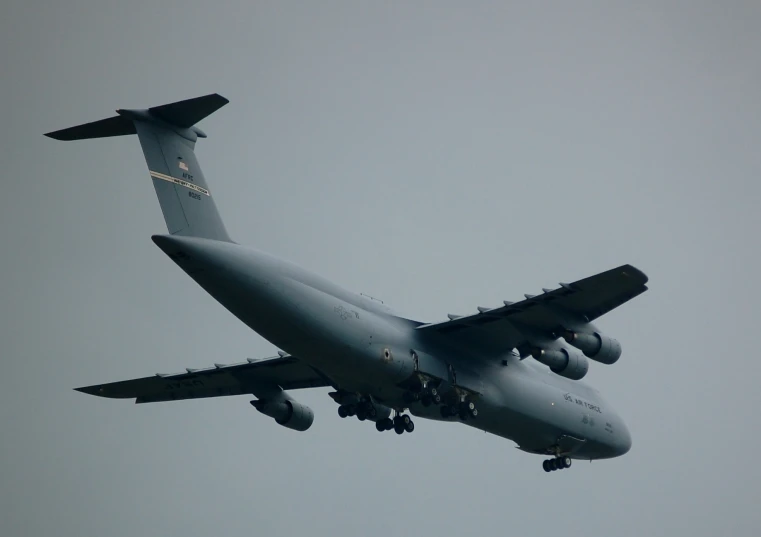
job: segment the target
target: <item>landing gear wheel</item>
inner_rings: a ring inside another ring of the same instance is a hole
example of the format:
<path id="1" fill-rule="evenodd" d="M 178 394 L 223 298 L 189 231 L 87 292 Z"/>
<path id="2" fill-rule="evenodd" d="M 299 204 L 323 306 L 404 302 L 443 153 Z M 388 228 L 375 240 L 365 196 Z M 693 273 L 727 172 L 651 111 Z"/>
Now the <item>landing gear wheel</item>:
<path id="1" fill-rule="evenodd" d="M 364 409 L 358 409 L 356 413 L 357 418 L 361 421 L 364 421 L 368 418 Z"/>
<path id="2" fill-rule="evenodd" d="M 431 405 L 432 401 L 432 400 L 431 396 L 425 395 L 421 400 L 421 402 L 424 407 L 428 407 Z"/>
<path id="3" fill-rule="evenodd" d="M 403 434 L 405 430 L 405 428 L 403 425 L 399 424 L 395 424 L 394 427 L 395 432 L 399 435 Z"/>
<path id="4" fill-rule="evenodd" d="M 379 420 L 375 423 L 376 429 L 379 432 L 383 432 L 387 430 L 387 426 L 385 422 L 385 420 Z"/>
<path id="5" fill-rule="evenodd" d="M 413 421 L 411 419 L 405 426 L 405 428 L 406 432 L 410 433 L 414 431 L 415 426 Z"/>
<path id="6" fill-rule="evenodd" d="M 431 395 L 432 401 L 433 403 L 437 405 L 441 403 L 441 397 L 438 393 L 434 393 Z M 435 392 L 435 389 L 431 391 Z"/>
<path id="7" fill-rule="evenodd" d="M 338 414 L 341 418 L 345 418 L 348 416 L 348 412 L 347 408 L 343 405 L 340 405 L 338 408 Z"/>
<path id="8" fill-rule="evenodd" d="M 355 416 L 356 414 L 356 407 L 353 405 L 346 405 L 347 416 Z"/>
<path id="9" fill-rule="evenodd" d="M 471 417 L 476 418 L 478 414 L 478 409 L 475 408 L 470 411 L 470 413 Z"/>
<path id="10" fill-rule="evenodd" d="M 565 456 L 560 459 L 558 459 L 562 462 L 563 468 L 570 468 L 570 467 L 572 463 L 572 459 L 569 457 Z"/>
<path id="11" fill-rule="evenodd" d="M 552 470 L 549 463 L 551 462 L 548 460 L 544 460 L 542 464 L 544 471 L 550 473 Z"/>
<path id="12" fill-rule="evenodd" d="M 410 417 L 410 416 L 405 414 L 401 416 L 400 423 L 406 428 L 412 421 Z"/>

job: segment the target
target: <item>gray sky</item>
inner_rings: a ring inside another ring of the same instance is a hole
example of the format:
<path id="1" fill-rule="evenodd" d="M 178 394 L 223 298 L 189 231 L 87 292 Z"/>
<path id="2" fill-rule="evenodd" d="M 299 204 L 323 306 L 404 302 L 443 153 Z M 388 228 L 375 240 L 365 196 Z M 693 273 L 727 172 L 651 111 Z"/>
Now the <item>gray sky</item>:
<path id="1" fill-rule="evenodd" d="M 759 443 L 758 337 L 761 141 L 761 5 L 755 2 L 519 3 L 405 2 L 189 2 L 118 1 L 11 2 L 0 6 L 0 121 L 0 276 L 0 534 L 5 536 L 158 535 L 480 535 L 757 535 L 761 527 Z M 509 441 L 461 426 L 419 420 L 414 435 L 380 435 L 368 423 L 339 419 L 325 389 L 296 394 L 316 411 L 315 425 L 305 434 L 283 429 L 251 408 L 244 397 L 152 405 L 97 399 L 72 391 L 74 387 L 274 354 L 275 348 L 249 330 L 193 283 L 148 238 L 166 229 L 136 138 L 122 138 L 65 144 L 41 137 L 44 132 L 108 116 L 118 107 L 146 107 L 217 91 L 232 102 L 201 125 L 211 137 L 196 146 L 199 158 L 232 237 L 313 269 L 352 290 L 366 292 L 421 320 L 437 320 L 632 262 L 651 277 L 651 291 L 600 320 L 599 326 L 622 342 L 625 356 L 612 368 L 594 364 L 587 378 L 625 416 L 635 442 L 629 455 L 545 476 L 539 458 L 517 451 Z"/>

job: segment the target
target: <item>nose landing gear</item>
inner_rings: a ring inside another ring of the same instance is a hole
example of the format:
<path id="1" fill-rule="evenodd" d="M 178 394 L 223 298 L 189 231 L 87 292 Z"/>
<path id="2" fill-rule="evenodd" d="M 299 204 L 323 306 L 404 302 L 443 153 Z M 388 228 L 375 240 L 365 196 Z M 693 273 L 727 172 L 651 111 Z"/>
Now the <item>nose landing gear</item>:
<path id="1" fill-rule="evenodd" d="M 552 472 L 552 471 L 565 469 L 570 467 L 572 463 L 572 459 L 567 456 L 562 456 L 556 458 L 543 461 L 543 468 L 545 472 Z"/>

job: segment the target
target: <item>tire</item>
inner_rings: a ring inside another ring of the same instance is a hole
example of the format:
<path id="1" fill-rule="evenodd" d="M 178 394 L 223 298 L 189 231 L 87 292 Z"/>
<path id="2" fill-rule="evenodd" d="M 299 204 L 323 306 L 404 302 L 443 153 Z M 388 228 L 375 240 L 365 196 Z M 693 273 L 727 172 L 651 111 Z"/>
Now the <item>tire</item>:
<path id="1" fill-rule="evenodd" d="M 363 409 L 359 409 L 356 414 L 358 419 L 361 421 L 365 421 L 367 418 L 367 416 L 364 410 Z"/>
<path id="2" fill-rule="evenodd" d="M 424 407 L 428 407 L 432 404 L 432 400 L 430 396 L 424 396 L 421 401 L 421 402 Z"/>
<path id="3" fill-rule="evenodd" d="M 338 407 L 338 414 L 341 418 L 345 418 L 349 415 L 345 406 L 342 405 Z"/>
<path id="4" fill-rule="evenodd" d="M 545 472 L 551 472 L 551 469 L 549 463 L 551 461 L 547 460 L 544 460 L 542 464 L 543 468 Z"/>
<path id="5" fill-rule="evenodd" d="M 405 429 L 403 426 L 395 426 L 394 429 L 397 434 L 400 435 L 404 433 Z"/>
<path id="6" fill-rule="evenodd" d="M 411 419 L 408 415 L 404 414 L 406 415 L 402 415 L 401 420 L 402 425 L 405 427 L 407 427 L 409 423 L 411 423 L 412 420 Z"/>
<path id="7" fill-rule="evenodd" d="M 410 433 L 414 431 L 415 427 L 414 422 L 410 420 L 405 426 L 405 428 L 406 432 Z"/>
<path id="8" fill-rule="evenodd" d="M 564 468 L 570 468 L 572 463 L 572 459 L 571 458 L 566 456 L 567 457 L 563 457 L 562 460 Z"/>
<path id="9" fill-rule="evenodd" d="M 441 403 L 441 396 L 437 393 L 432 395 L 432 401 L 437 405 Z"/>

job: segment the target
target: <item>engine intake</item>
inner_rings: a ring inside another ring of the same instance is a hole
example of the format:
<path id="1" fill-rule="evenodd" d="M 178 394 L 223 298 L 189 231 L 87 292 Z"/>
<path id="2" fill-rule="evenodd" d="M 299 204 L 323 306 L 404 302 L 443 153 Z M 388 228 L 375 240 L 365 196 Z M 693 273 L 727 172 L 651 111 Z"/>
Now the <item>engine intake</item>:
<path id="1" fill-rule="evenodd" d="M 547 366 L 555 373 L 573 380 L 579 380 L 583 378 L 588 371 L 589 366 L 588 361 L 584 355 L 571 349 L 534 349 L 531 354 L 533 358 Z"/>
<path id="2" fill-rule="evenodd" d="M 291 429 L 299 431 L 306 431 L 312 425 L 314 418 L 313 411 L 307 406 L 289 399 L 271 401 L 261 400 L 254 400 L 249 402 L 260 412 L 274 419 L 278 424 Z"/>
<path id="3" fill-rule="evenodd" d="M 614 339 L 595 332 L 591 334 L 568 331 L 564 335 L 565 341 L 582 351 L 588 357 L 602 363 L 610 365 L 616 362 L 621 355 L 622 351 L 620 343 Z"/>

